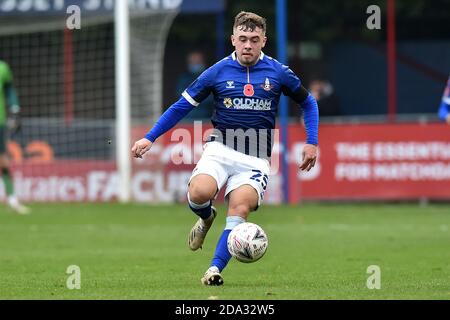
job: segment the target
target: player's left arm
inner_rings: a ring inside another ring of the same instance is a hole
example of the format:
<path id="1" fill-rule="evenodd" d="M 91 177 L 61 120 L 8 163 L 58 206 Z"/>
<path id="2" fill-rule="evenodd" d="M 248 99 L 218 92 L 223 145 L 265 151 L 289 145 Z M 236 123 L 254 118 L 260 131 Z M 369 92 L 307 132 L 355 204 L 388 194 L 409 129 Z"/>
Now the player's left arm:
<path id="1" fill-rule="evenodd" d="M 439 118 L 443 121 L 444 121 L 448 124 L 450 124 L 450 77 L 449 77 L 446 88 L 445 89 L 442 98 L 438 113 Z"/>
<path id="2" fill-rule="evenodd" d="M 318 135 L 319 113 L 318 108 L 318 104 L 315 98 L 302 86 L 300 88 L 300 100 L 305 96 L 307 97 L 301 102 L 299 102 L 303 115 L 306 130 L 307 138 L 306 143 L 303 149 L 302 155 L 302 159 L 303 163 L 301 164 L 300 169 L 309 171 L 315 165 L 317 158 Z"/>
<path id="3" fill-rule="evenodd" d="M 447 104 L 443 102 L 442 101 L 439 110 L 438 115 L 441 120 L 447 122 L 445 123 L 450 124 L 450 113 L 449 111 L 450 105 Z"/>
<path id="4" fill-rule="evenodd" d="M 309 171 L 314 167 L 317 159 L 318 134 L 319 116 L 318 105 L 316 100 L 303 86 L 299 78 L 287 67 L 283 65 L 282 78 L 283 85 L 282 89 L 283 93 L 291 98 L 300 105 L 303 114 L 307 138 L 302 153 L 302 163 L 299 169 Z"/>

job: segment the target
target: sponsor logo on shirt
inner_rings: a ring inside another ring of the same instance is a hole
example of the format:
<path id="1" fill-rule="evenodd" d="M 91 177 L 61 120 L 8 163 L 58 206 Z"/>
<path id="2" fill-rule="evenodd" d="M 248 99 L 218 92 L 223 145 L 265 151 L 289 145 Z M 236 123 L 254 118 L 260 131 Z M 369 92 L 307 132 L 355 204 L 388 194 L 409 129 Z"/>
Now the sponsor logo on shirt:
<path id="1" fill-rule="evenodd" d="M 227 81 L 227 83 L 226 88 L 231 89 L 235 88 L 234 83 L 234 81 Z"/>
<path id="2" fill-rule="evenodd" d="M 232 107 L 233 105 L 231 98 L 225 98 L 223 104 L 224 102 L 224 105 L 228 108 Z"/>
<path id="3" fill-rule="evenodd" d="M 263 111 L 271 110 L 271 105 L 272 101 L 270 100 L 263 99 L 249 98 L 235 98 L 233 99 L 229 98 L 225 98 L 223 102 L 225 106 L 225 107 L 230 108 L 236 109 L 259 110 L 265 110 Z"/>

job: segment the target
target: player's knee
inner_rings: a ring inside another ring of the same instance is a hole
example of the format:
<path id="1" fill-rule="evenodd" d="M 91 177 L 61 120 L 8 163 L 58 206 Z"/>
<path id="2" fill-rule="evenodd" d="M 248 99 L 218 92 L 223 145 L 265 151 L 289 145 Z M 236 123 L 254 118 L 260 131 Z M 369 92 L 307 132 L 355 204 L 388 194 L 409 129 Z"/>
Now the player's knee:
<path id="1" fill-rule="evenodd" d="M 230 206 L 228 210 L 228 214 L 231 215 L 235 215 L 243 217 L 247 217 L 249 213 L 253 210 L 252 205 L 249 203 L 238 203 L 240 204 L 230 205 Z"/>
<path id="2" fill-rule="evenodd" d="M 190 201 L 195 202 L 193 203 L 201 204 L 206 202 L 210 200 L 214 197 L 214 192 L 206 187 L 198 184 L 191 184 L 188 191 L 189 193 L 189 197 Z"/>

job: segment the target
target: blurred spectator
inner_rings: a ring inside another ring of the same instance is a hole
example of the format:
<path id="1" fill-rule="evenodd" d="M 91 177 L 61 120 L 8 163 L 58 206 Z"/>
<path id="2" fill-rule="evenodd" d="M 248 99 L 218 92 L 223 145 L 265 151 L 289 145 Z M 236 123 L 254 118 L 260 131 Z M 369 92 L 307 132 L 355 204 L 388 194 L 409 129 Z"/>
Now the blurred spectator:
<path id="1" fill-rule="evenodd" d="M 7 203 L 10 208 L 17 213 L 22 214 L 29 214 L 31 209 L 21 204 L 15 192 L 13 179 L 11 171 L 11 162 L 8 156 L 7 147 L 7 142 L 8 138 L 7 131 L 9 131 L 11 135 L 19 132 L 21 128 L 19 99 L 13 82 L 13 75 L 12 71 L 7 63 L 0 60 L 0 172 L 7 198 Z"/>
<path id="2" fill-rule="evenodd" d="M 182 93 L 206 68 L 205 60 L 203 53 L 198 51 L 194 51 L 189 53 L 187 57 L 187 70 L 179 76 L 176 85 L 176 94 L 179 98 Z M 213 107 L 214 109 L 212 95 L 211 95 L 206 99 L 198 106 L 193 109 L 184 119 L 210 119 L 212 115 Z"/>
<path id="3" fill-rule="evenodd" d="M 326 80 L 320 79 L 316 79 L 310 82 L 309 91 L 314 97 L 317 101 L 319 106 L 319 110 L 320 116 L 335 116 L 340 115 L 340 110 L 338 98 L 335 94 L 334 89 L 330 82 Z"/>
<path id="4" fill-rule="evenodd" d="M 450 124 L 450 75 L 448 81 L 448 82 L 443 94 L 439 110 L 439 118 L 443 121 L 444 121 L 448 124 Z"/>

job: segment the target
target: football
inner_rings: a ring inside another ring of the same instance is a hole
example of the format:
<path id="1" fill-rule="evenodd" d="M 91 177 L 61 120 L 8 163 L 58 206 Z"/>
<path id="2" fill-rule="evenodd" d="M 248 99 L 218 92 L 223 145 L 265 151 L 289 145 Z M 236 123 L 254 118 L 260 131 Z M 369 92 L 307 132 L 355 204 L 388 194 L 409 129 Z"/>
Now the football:
<path id="1" fill-rule="evenodd" d="M 262 228 L 257 224 L 246 222 L 247 223 L 242 223 L 235 227 L 229 234 L 227 244 L 230 254 L 240 262 L 249 263 L 258 261 L 266 252 L 268 245 L 268 237 Z"/>

